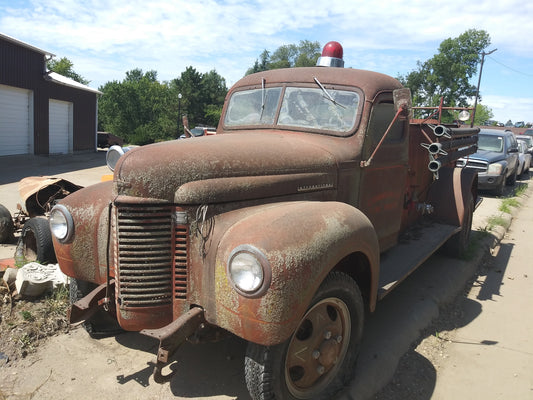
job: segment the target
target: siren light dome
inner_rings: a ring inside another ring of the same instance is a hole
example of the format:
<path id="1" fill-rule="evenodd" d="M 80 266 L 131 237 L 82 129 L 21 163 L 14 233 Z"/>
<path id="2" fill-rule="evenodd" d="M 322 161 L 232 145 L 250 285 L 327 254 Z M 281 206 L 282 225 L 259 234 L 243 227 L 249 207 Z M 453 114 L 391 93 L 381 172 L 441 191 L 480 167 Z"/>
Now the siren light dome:
<path id="1" fill-rule="evenodd" d="M 342 45 L 338 42 L 334 41 L 330 41 L 323 47 L 322 53 L 317 62 L 317 66 L 322 66 L 337 67 L 344 68 L 343 51 Z"/>

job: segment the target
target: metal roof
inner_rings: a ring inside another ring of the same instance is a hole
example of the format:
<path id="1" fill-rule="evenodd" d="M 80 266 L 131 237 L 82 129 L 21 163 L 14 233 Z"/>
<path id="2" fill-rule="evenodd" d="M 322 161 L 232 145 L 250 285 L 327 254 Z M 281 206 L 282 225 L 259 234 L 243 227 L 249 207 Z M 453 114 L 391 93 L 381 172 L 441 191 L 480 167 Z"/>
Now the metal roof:
<path id="1" fill-rule="evenodd" d="M 36 47 L 9 36 L 0 32 L 0 38 L 15 44 L 29 49 L 42 54 L 44 55 L 55 56 L 55 54 L 49 52 Z"/>
<path id="2" fill-rule="evenodd" d="M 74 80 L 54 72 L 49 71 L 44 75 L 46 80 L 47 79 L 55 83 L 75 88 L 92 92 L 99 94 L 103 94 L 103 93 L 86 85 L 85 85 Z"/>

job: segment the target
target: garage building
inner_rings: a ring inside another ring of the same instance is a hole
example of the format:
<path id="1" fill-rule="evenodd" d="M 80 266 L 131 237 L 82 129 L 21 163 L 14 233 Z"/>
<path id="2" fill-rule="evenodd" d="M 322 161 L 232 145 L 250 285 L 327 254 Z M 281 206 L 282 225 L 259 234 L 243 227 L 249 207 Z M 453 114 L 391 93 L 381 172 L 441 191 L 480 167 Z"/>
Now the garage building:
<path id="1" fill-rule="evenodd" d="M 32 154 L 41 155 L 96 151 L 97 113 L 98 95 L 102 93 L 68 78 L 47 70 L 45 62 L 55 55 L 0 33 L 0 156 L 23 154 Z"/>

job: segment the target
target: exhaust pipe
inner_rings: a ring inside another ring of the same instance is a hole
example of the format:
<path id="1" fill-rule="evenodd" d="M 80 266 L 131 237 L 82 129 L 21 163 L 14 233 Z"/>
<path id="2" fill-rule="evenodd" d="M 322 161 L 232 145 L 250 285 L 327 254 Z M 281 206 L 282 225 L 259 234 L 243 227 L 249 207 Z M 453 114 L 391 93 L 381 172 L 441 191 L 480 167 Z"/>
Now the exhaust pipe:
<path id="1" fill-rule="evenodd" d="M 476 135 L 481 130 L 478 128 L 450 128 L 443 125 L 435 125 L 427 124 L 433 130 L 434 134 L 438 137 L 457 138 Z"/>
<path id="2" fill-rule="evenodd" d="M 442 165 L 442 164 L 438 159 L 434 159 L 430 161 L 428 165 L 428 168 L 430 172 L 434 173 L 438 172 Z"/>

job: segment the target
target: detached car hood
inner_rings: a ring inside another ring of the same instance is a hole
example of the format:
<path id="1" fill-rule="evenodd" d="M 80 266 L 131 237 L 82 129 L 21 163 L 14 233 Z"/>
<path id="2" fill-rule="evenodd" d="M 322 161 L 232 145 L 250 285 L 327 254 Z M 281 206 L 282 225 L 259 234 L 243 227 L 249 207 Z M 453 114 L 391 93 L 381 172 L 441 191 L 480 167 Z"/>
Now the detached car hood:
<path id="1" fill-rule="evenodd" d="M 469 156 L 470 159 L 474 159 L 479 160 L 486 161 L 489 163 L 497 162 L 498 161 L 505 160 L 506 158 L 504 153 L 485 150 L 478 150 L 477 152 Z"/>
<path id="2" fill-rule="evenodd" d="M 116 193 L 120 196 L 133 196 L 184 204 L 196 204 L 249 199 L 328 189 L 336 187 L 337 161 L 333 155 L 320 146 L 320 140 L 314 140 L 308 135 L 254 132 L 250 133 L 227 134 L 164 142 L 136 148 L 126 153 L 117 164 L 114 177 Z"/>

